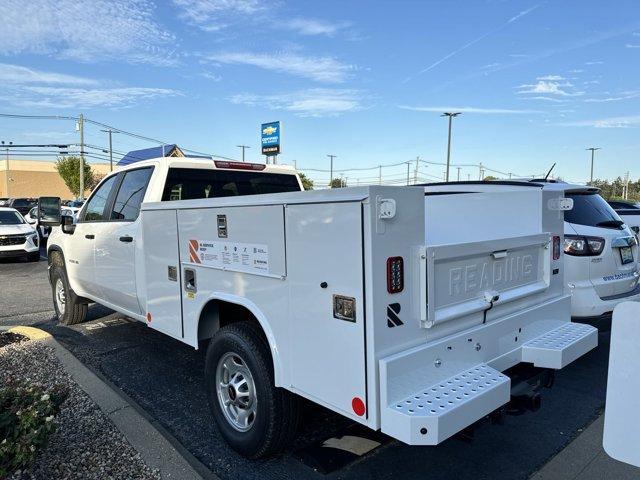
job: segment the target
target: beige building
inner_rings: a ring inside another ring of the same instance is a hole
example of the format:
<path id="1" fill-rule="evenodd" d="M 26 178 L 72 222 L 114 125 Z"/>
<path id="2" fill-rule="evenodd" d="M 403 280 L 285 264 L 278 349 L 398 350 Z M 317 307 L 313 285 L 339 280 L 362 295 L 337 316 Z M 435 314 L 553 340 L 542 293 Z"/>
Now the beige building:
<path id="1" fill-rule="evenodd" d="M 58 196 L 64 199 L 72 199 L 76 196 L 71 193 L 58 173 L 55 168 L 55 162 L 51 161 L 28 160 L 5 158 L 0 160 L 0 198 L 52 196 Z M 109 164 L 97 163 L 90 163 L 91 168 L 96 175 L 102 176 L 109 173 L 110 168 Z"/>

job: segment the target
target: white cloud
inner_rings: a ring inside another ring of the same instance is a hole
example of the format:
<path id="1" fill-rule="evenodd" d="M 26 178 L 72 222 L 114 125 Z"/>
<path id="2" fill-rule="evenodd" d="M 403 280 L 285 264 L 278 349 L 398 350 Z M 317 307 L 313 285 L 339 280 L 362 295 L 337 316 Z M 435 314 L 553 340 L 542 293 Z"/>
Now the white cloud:
<path id="1" fill-rule="evenodd" d="M 606 103 L 639 98 L 640 98 L 640 91 L 624 91 L 616 96 L 612 96 L 597 98 L 586 98 L 584 101 L 588 103 Z"/>
<path id="2" fill-rule="evenodd" d="M 8 55 L 29 53 L 49 55 L 86 62 L 97 62 L 105 60 L 123 60 L 135 63 L 151 63 L 163 65 L 175 64 L 177 60 L 171 49 L 175 38 L 154 20 L 154 5 L 147 0 L 3 0 L 0 4 L 0 15 L 3 23 L 0 38 L 0 54 Z"/>
<path id="3" fill-rule="evenodd" d="M 640 48 L 640 44 L 626 44 L 625 47 L 628 48 L 635 49 Z"/>
<path id="4" fill-rule="evenodd" d="M 203 77 L 215 82 L 218 82 L 222 80 L 222 76 L 214 73 L 208 72 L 204 72 L 200 74 Z"/>
<path id="5" fill-rule="evenodd" d="M 636 115 L 634 116 L 626 116 L 612 117 L 592 120 L 588 120 L 564 123 L 559 125 L 574 127 L 583 127 L 581 126 L 600 128 L 623 128 L 636 127 L 640 126 L 640 115 Z"/>
<path id="6" fill-rule="evenodd" d="M 255 107 L 260 107 L 275 110 L 282 110 L 291 112 L 302 117 L 316 117 L 337 116 L 345 113 L 359 110 L 363 108 L 361 102 L 362 96 L 359 91 L 348 89 L 335 89 L 317 88 L 282 94 L 264 95 L 245 93 L 234 95 L 229 99 L 232 103 Z"/>
<path id="7" fill-rule="evenodd" d="M 51 84 L 74 85 L 94 85 L 98 83 L 96 80 L 82 77 L 50 72 L 36 70 L 22 66 L 2 63 L 0 63 L 0 82 L 15 84 L 29 84 L 36 83 Z"/>
<path id="8" fill-rule="evenodd" d="M 548 76 L 537 77 L 537 80 L 548 81 L 559 81 L 564 80 L 564 77 L 563 77 L 559 75 L 546 75 Z"/>
<path id="9" fill-rule="evenodd" d="M 461 107 L 452 107 L 448 106 L 438 107 L 409 106 L 405 105 L 398 105 L 399 108 L 407 110 L 425 112 L 434 112 L 438 113 L 449 112 L 474 113 L 483 114 L 523 114 L 542 113 L 541 111 L 535 110 L 518 109 L 496 108 Z"/>
<path id="10" fill-rule="evenodd" d="M 316 19 L 300 18 L 295 18 L 284 22 L 279 26 L 295 31 L 300 34 L 310 36 L 321 35 L 325 35 L 330 37 L 334 35 L 339 31 L 350 26 L 350 23 L 344 22 L 332 23 Z"/>
<path id="11" fill-rule="evenodd" d="M 25 107 L 35 107 L 69 109 L 79 109 L 100 107 L 105 108 L 127 108 L 143 101 L 164 97 L 182 95 L 177 91 L 168 89 L 136 87 L 93 88 L 52 87 L 44 86 L 19 86 L 5 91 L 8 95 L 0 96 L 0 102 Z"/>
<path id="12" fill-rule="evenodd" d="M 534 94 L 553 95 L 570 97 L 568 96 L 580 96 L 585 92 L 571 92 L 566 89 L 574 86 L 569 82 L 560 83 L 560 81 L 544 80 L 552 77 L 539 77 L 537 83 L 533 84 L 525 84 L 518 87 L 518 94 Z"/>
<path id="13" fill-rule="evenodd" d="M 228 26 L 244 16 L 257 14 L 273 7 L 273 2 L 270 4 L 261 0 L 172 0 L 173 4 L 181 11 L 180 16 L 189 22 L 206 31 L 218 31 Z"/>
<path id="14" fill-rule="evenodd" d="M 590 65 L 588 66 L 596 65 L 600 65 L 605 63 L 602 61 L 589 61 L 584 63 L 586 64 L 584 65 Z"/>
<path id="15" fill-rule="evenodd" d="M 271 54 L 265 53 L 237 52 L 209 54 L 205 59 L 216 63 L 223 64 L 250 65 L 267 70 L 285 73 L 326 83 L 339 83 L 344 82 L 355 68 L 354 66 L 342 63 L 333 57 L 319 57 L 305 56 L 295 53 L 289 53 L 283 52 Z"/>

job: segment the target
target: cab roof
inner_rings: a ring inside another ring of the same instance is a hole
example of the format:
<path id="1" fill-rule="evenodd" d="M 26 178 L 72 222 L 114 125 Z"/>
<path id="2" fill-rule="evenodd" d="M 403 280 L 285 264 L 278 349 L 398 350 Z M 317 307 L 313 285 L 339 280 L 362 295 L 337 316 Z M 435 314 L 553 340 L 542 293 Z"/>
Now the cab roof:
<path id="1" fill-rule="evenodd" d="M 470 181 L 448 182 L 442 182 L 421 184 L 425 189 L 425 193 L 450 192 L 464 192 L 483 191 L 497 189 L 540 188 L 540 189 L 570 193 L 575 193 L 594 194 L 599 192 L 600 188 L 585 185 L 575 184 L 555 180 L 535 179 L 515 179 L 511 180 Z"/>
<path id="2" fill-rule="evenodd" d="M 259 171 L 265 173 L 270 173 L 289 174 L 293 175 L 297 173 L 294 167 L 287 165 L 277 165 L 232 161 L 213 159 L 207 159 L 191 157 L 156 157 L 151 159 L 141 160 L 131 164 L 117 167 L 118 171 L 133 169 L 148 166 L 152 166 L 163 163 L 169 167 L 198 168 L 230 170 Z"/>

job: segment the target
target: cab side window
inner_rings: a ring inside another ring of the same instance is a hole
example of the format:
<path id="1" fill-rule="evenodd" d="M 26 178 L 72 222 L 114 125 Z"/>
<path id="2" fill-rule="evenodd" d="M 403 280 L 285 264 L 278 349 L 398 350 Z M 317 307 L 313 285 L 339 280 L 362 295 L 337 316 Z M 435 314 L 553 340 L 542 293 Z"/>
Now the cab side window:
<path id="1" fill-rule="evenodd" d="M 134 170 L 127 171 L 124 176 L 114 203 L 110 216 L 110 220 L 121 221 L 133 221 L 138 217 L 140 209 L 152 172 L 153 168 L 143 168 Z"/>
<path id="2" fill-rule="evenodd" d="M 97 189 L 89 200 L 85 209 L 82 221 L 87 222 L 104 220 L 104 211 L 112 189 L 115 184 L 118 175 L 113 175 L 103 182 L 103 184 Z"/>

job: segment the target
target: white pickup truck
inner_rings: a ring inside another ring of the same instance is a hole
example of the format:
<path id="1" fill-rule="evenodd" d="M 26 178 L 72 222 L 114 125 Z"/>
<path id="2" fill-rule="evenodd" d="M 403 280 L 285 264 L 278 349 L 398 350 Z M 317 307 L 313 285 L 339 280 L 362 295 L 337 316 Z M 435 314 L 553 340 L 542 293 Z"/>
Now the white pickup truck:
<path id="1" fill-rule="evenodd" d="M 90 302 L 103 304 L 193 347 L 208 345 L 205 368 L 206 388 L 213 417 L 228 443 L 246 456 L 259 457 L 281 450 L 296 432 L 299 395 L 369 427 L 412 445 L 436 445 L 511 401 L 511 371 L 523 363 L 558 370 L 596 346 L 598 333 L 592 326 L 570 323 L 570 297 L 564 292 L 562 243 L 563 211 L 571 202 L 535 186 L 507 193 L 425 195 L 424 188 L 374 186 L 303 192 L 295 171 L 286 167 L 175 158 L 163 158 L 136 163 L 105 178 L 84 205 L 75 224 L 66 216 L 49 238 L 48 254 L 55 309 L 62 324 L 82 322 Z"/>

